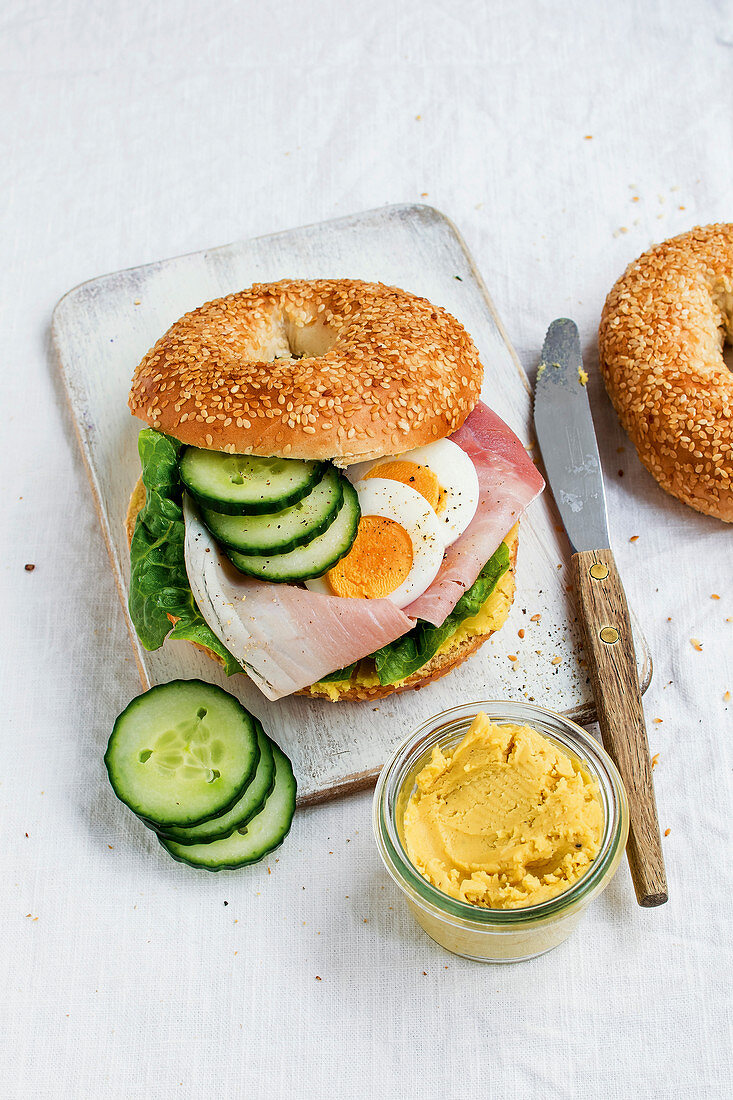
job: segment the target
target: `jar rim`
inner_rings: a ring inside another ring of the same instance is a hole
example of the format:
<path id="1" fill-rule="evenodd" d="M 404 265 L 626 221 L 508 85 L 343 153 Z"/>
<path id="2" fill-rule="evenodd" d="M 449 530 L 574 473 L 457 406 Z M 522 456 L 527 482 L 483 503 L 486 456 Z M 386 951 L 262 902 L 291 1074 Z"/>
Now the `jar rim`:
<path id="1" fill-rule="evenodd" d="M 442 919 L 462 924 L 515 926 L 544 921 L 557 916 L 577 904 L 586 904 L 605 884 L 607 872 L 615 867 L 625 846 L 628 830 L 628 803 L 621 776 L 600 742 L 570 718 L 542 706 L 513 700 L 480 700 L 452 707 L 433 715 L 411 731 L 396 749 L 379 774 L 373 802 L 373 826 L 379 851 L 386 868 L 397 885 L 419 906 L 437 911 Z M 597 781 L 604 813 L 604 829 L 598 853 L 587 871 L 568 889 L 555 897 L 530 906 L 501 909 L 484 908 L 455 898 L 438 889 L 419 872 L 408 856 L 400 836 L 395 815 L 397 800 L 411 772 L 413 776 L 437 743 L 456 742 L 465 733 L 474 717 L 482 711 L 495 722 L 517 722 L 539 726 L 538 731 L 578 757 Z"/>

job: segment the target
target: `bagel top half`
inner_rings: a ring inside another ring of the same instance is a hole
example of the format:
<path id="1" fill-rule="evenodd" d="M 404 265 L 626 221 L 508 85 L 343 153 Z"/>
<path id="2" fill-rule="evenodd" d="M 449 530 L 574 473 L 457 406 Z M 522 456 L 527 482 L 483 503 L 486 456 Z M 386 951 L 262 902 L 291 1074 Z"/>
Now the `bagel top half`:
<path id="1" fill-rule="evenodd" d="M 128 405 L 135 416 L 184 443 L 213 450 L 284 458 L 354 460 L 399 453 L 449 435 L 459 428 L 479 399 L 483 372 L 476 348 L 461 324 L 441 307 L 398 288 L 355 280 L 287 280 L 253 287 L 204 304 L 176 321 L 148 352 L 135 371 Z"/>

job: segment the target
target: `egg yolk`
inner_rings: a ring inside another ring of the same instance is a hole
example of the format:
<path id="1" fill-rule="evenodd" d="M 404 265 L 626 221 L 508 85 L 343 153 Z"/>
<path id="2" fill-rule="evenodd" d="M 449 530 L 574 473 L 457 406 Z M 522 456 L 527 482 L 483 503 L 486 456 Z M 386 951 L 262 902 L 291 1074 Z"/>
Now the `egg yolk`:
<path id="1" fill-rule="evenodd" d="M 441 494 L 440 484 L 434 472 L 429 467 L 408 461 L 395 460 L 372 469 L 365 476 L 365 480 L 373 477 L 384 478 L 402 483 L 411 487 L 421 494 L 435 511 L 439 511 L 438 507 Z"/>
<path id="2" fill-rule="evenodd" d="M 412 568 L 413 558 L 412 541 L 409 534 L 399 523 L 383 516 L 369 515 L 361 518 L 356 538 L 350 552 L 327 573 L 327 578 L 334 593 L 339 596 L 353 598 L 384 598 L 396 590 L 404 581 Z"/>

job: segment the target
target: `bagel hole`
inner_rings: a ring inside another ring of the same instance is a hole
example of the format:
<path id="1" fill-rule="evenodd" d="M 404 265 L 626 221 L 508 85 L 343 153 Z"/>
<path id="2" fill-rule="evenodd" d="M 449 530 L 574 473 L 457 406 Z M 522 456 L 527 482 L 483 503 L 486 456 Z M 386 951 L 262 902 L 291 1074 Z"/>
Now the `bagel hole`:
<path id="1" fill-rule="evenodd" d="M 729 371 L 733 372 L 733 344 L 727 341 L 723 344 L 722 352 L 723 360 Z"/>
<path id="2" fill-rule="evenodd" d="M 328 353 L 335 344 L 337 339 L 336 332 L 329 326 L 318 321 L 305 325 L 298 325 L 286 317 L 284 325 L 285 335 L 290 351 L 291 358 L 296 359 L 320 357 Z"/>
<path id="3" fill-rule="evenodd" d="M 729 284 L 725 281 L 719 280 L 713 285 L 712 292 L 713 301 L 720 313 L 717 321 L 721 343 L 721 350 L 723 361 L 728 370 L 733 372 L 733 293 L 729 288 Z"/>

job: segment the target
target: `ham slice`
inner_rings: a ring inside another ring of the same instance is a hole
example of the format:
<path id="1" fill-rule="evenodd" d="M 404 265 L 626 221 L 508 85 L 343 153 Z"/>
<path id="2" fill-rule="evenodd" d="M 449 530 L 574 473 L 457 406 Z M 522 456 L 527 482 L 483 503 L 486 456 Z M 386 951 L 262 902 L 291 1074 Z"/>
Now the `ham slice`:
<path id="1" fill-rule="evenodd" d="M 529 504 L 544 488 L 544 480 L 513 431 L 483 403 L 479 402 L 460 429 L 450 438 L 470 456 L 478 472 L 480 496 L 475 516 L 462 536 L 448 548 L 439 573 L 428 589 L 404 609 L 405 615 L 425 620 L 437 626 L 443 623 L 467 588 L 473 584 L 481 570 Z"/>
<path id="2" fill-rule="evenodd" d="M 349 599 L 315 593 L 293 585 L 275 584 L 245 577 L 228 562 L 188 501 L 184 499 L 185 563 L 195 602 L 210 628 L 225 644 L 268 699 L 276 700 L 314 683 L 336 669 L 345 667 L 401 636 L 413 627 L 414 621 L 387 599 Z"/>

